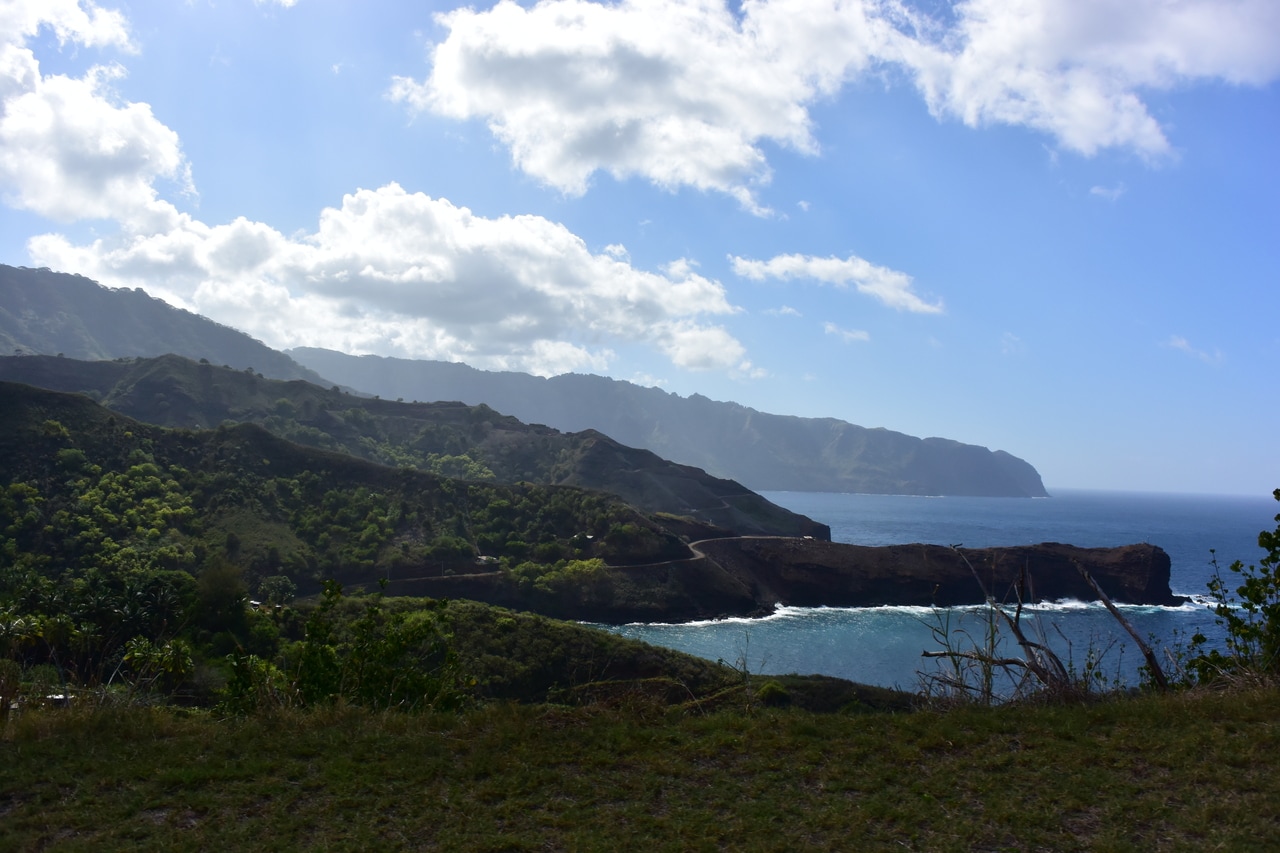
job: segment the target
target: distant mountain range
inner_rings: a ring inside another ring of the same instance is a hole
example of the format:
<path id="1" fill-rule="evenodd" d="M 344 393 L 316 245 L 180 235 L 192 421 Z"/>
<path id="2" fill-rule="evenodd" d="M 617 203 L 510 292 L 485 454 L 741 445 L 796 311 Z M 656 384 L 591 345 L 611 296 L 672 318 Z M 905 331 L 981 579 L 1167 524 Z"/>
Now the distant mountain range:
<path id="1" fill-rule="evenodd" d="M 740 482 L 755 490 L 829 491 L 880 494 L 1046 497 L 1039 473 L 1030 464 L 1008 453 L 940 438 L 921 439 L 885 429 L 869 429 L 839 420 L 772 415 L 730 402 L 718 402 L 696 394 L 686 398 L 654 388 L 592 375 L 568 374 L 545 379 L 521 373 L 481 371 L 463 364 L 351 355 L 316 348 L 297 348 L 288 353 L 299 362 L 343 384 L 391 397 L 484 403 L 527 422 L 544 424 L 569 432 L 592 428 L 623 442 Z"/>
<path id="2" fill-rule="evenodd" d="M 599 376 L 569 375 L 544 379 L 523 374 L 485 372 L 461 364 L 356 356 L 309 348 L 280 353 L 236 330 L 173 307 L 138 290 L 105 288 L 86 278 L 57 272 L 0 265 L 0 353 L 60 354 L 77 359 L 145 358 L 172 353 L 284 380 L 301 379 L 326 387 L 338 384 L 383 398 L 484 404 L 527 423 L 542 424 L 569 434 L 593 429 L 619 442 L 760 490 L 838 491 L 889 494 L 1037 497 L 1046 495 L 1040 476 L 1030 464 L 1007 453 L 939 438 L 920 439 L 883 429 L 868 429 L 841 421 L 773 415 L 696 395 L 688 398 Z"/>

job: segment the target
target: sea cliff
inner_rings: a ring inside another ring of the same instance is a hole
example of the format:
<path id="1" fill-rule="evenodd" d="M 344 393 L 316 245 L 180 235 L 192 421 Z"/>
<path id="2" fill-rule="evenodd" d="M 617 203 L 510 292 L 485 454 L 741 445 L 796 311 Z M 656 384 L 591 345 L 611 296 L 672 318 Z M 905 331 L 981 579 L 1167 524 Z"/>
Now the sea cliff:
<path id="1" fill-rule="evenodd" d="M 524 588 L 503 573 L 493 572 L 459 576 L 392 580 L 391 594 L 470 598 L 562 618 L 604 623 L 677 622 L 720 617 L 765 614 L 778 605 L 847 607 L 895 605 L 948 606 L 983 603 L 984 589 L 1000 602 L 1097 599 L 1076 566 L 1086 569 L 1114 602 L 1171 606 L 1182 601 L 1170 591 L 1170 559 L 1161 547 L 1144 544 L 1110 548 L 1083 548 L 1057 543 L 1001 548 L 959 549 L 923 544 L 868 547 L 798 538 L 746 537 L 694 542 L 688 559 L 639 566 L 609 567 L 584 580 L 562 588 Z"/>

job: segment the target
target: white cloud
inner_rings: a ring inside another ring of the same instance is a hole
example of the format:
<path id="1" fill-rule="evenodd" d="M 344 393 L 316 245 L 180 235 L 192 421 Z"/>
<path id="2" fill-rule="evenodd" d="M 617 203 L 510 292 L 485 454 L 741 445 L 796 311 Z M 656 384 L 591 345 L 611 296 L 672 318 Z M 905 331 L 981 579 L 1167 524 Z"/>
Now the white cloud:
<path id="1" fill-rule="evenodd" d="M 732 370 L 742 368 L 745 360 L 745 348 L 721 326 L 702 326 L 686 320 L 677 320 L 656 326 L 658 345 L 671 361 L 678 366 L 694 370 Z"/>
<path id="2" fill-rule="evenodd" d="M 673 262 L 663 274 L 641 271 L 609 253 L 594 254 L 564 226 L 537 216 L 477 217 L 465 208 L 391 185 L 346 195 L 340 207 L 323 210 L 315 233 L 288 238 L 266 225 L 242 219 L 212 227 L 184 215 L 174 229 L 74 245 L 57 234 L 31 239 L 28 250 L 37 264 L 80 272 L 112 286 L 135 286 L 243 330 L 276 347 L 311 345 L 420 358 L 461 359 L 481 367 L 526 370 L 545 375 L 583 368 L 603 371 L 615 355 L 606 342 L 621 339 L 653 345 L 675 364 L 688 369 L 744 370 L 745 348 L 723 327 L 705 322 L 705 317 L 735 313 L 721 284 L 697 274 L 691 262 Z"/>
<path id="3" fill-rule="evenodd" d="M 825 334 L 837 336 L 845 343 L 864 342 L 870 341 L 870 334 L 863 330 L 850 330 L 844 329 L 831 322 L 825 322 L 823 328 Z"/>
<path id="4" fill-rule="evenodd" d="M 920 17 L 912 22 L 920 28 L 893 44 L 898 60 L 911 70 L 933 113 L 958 117 L 970 126 L 997 123 L 1028 126 L 1051 134 L 1066 148 L 1089 155 L 1104 147 L 1128 147 L 1150 157 L 1170 154 L 1169 141 L 1141 98 L 1144 90 L 1166 89 L 1199 79 L 1216 79 L 1237 84 L 1264 85 L 1280 75 L 1280 5 L 1270 0 L 969 0 L 954 5 L 954 24 L 946 26 Z"/>
<path id="5" fill-rule="evenodd" d="M 44 74 L 25 41 L 48 26 L 62 42 L 132 49 L 125 21 L 119 13 L 63 0 L 5 3 L 0 14 L 0 118 L 0 184 L 6 203 L 60 221 L 88 218 L 117 219 L 136 229 L 170 227 L 175 220 L 175 208 L 159 198 L 154 184 L 161 179 L 173 180 L 183 191 L 191 191 L 190 174 L 176 134 L 155 118 L 147 104 L 119 103 L 111 91 L 111 83 L 126 73 L 118 64 L 93 66 L 82 78 Z"/>
<path id="6" fill-rule="evenodd" d="M 164 228 L 174 222 L 174 207 L 159 198 L 154 185 L 158 179 L 173 179 L 185 190 L 191 189 L 189 172 L 176 134 L 156 119 L 147 104 L 115 104 L 109 92 L 110 81 L 124 74 L 120 66 L 96 66 L 80 79 L 63 76 L 37 77 L 27 91 L 5 99 L 0 117 L 0 180 L 8 203 L 62 222 L 91 217 L 116 219 L 140 228 Z"/>
<path id="7" fill-rule="evenodd" d="M 799 317 L 803 315 L 795 308 L 789 306 L 784 305 L 775 309 L 766 309 L 764 313 L 771 316 L 788 316 Z"/>
<path id="8" fill-rule="evenodd" d="M 1172 335 L 1164 346 L 1183 352 L 1209 365 L 1219 365 L 1224 362 L 1225 357 L 1221 351 L 1216 349 L 1209 351 L 1194 348 L 1186 338 L 1176 335 Z"/>
<path id="9" fill-rule="evenodd" d="M 944 310 L 941 302 L 926 302 L 912 291 L 912 278 L 905 273 L 872 264 L 864 259 L 852 255 L 845 259 L 792 254 L 777 256 L 767 261 L 753 260 L 729 256 L 735 274 L 757 281 L 772 278 L 787 280 L 799 278 L 810 279 L 844 288 L 852 284 L 858 292 L 872 297 L 892 308 L 920 313 L 940 313 Z"/>
<path id="10" fill-rule="evenodd" d="M 436 17 L 449 34 L 432 51 L 430 74 L 423 80 L 395 77 L 389 95 L 412 109 L 463 119 L 482 119 L 510 150 L 517 167 L 568 194 L 583 194 L 595 172 L 641 177 L 668 189 L 687 187 L 728 193 L 755 213 L 769 213 L 757 196 L 771 176 L 763 142 L 818 153 L 809 106 L 870 71 L 896 66 L 909 74 L 936 117 L 956 117 L 971 126 L 1002 124 L 1025 126 L 1051 135 L 1060 146 L 1088 155 L 1107 147 L 1128 148 L 1152 157 L 1169 155 L 1172 146 L 1143 100 L 1144 93 L 1206 79 L 1261 86 L 1280 77 L 1280 4 L 1272 0 L 961 0 L 937 19 L 895 0 L 745 0 L 737 17 L 719 0 L 626 0 L 611 4 L 572 0 L 543 0 L 527 8 L 502 0 L 488 10 L 459 9 Z"/>
<path id="11" fill-rule="evenodd" d="M 50 28 L 61 46 L 71 42 L 89 47 L 104 47 L 111 46 L 130 51 L 134 49 L 130 38 L 126 19 L 119 11 L 102 9 L 91 1 L 67 0 L 6 0 L 0 6 L 0 42 L 9 45 L 21 45 L 45 27 Z"/>
<path id="12" fill-rule="evenodd" d="M 810 154 L 818 151 L 805 105 L 837 90 L 847 70 L 870 62 L 871 28 L 889 29 L 864 15 L 860 3 L 842 3 L 838 15 L 828 0 L 787 0 L 781 3 L 746 2 L 741 21 L 717 0 L 629 0 L 609 5 L 577 0 L 544 0 L 528 8 L 502 0 L 488 10 L 458 9 L 436 17 L 450 33 L 432 52 L 432 70 L 424 82 L 397 76 L 389 96 L 416 109 L 461 119 L 484 118 L 522 170 L 571 195 L 585 192 L 594 171 L 605 171 L 620 179 L 638 175 L 670 190 L 685 186 L 728 193 L 753 213 L 768 213 L 756 200 L 756 190 L 771 179 L 761 142 L 768 141 Z"/>
<path id="13" fill-rule="evenodd" d="M 1126 193 L 1127 189 L 1124 183 L 1122 182 L 1113 187 L 1096 186 L 1090 187 L 1090 194 L 1104 199 L 1111 202 L 1115 202 Z"/>
<path id="14" fill-rule="evenodd" d="M 644 387 L 663 388 L 667 383 L 668 380 L 654 377 L 651 375 L 643 372 L 634 374 L 629 381 L 637 385 Z"/>

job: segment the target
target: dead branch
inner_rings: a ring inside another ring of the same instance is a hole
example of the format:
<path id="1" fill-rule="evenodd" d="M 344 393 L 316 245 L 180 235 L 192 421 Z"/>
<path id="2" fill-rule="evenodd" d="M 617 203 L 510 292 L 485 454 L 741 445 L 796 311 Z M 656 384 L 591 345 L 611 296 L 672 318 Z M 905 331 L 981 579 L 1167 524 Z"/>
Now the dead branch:
<path id="1" fill-rule="evenodd" d="M 1152 674 L 1152 678 L 1161 691 L 1168 691 L 1168 685 L 1166 677 L 1152 649 L 1143 640 L 1132 625 L 1122 614 L 1085 568 L 1077 561 L 1072 560 L 1079 573 L 1094 591 L 1107 609 L 1136 642 L 1142 653 Z"/>
<path id="2" fill-rule="evenodd" d="M 1016 666 L 1025 668 L 1029 666 L 1026 660 L 1017 658 L 994 658 L 978 652 L 966 651 L 922 651 L 922 657 L 935 658 L 967 659 L 997 667 Z"/>
<path id="3" fill-rule="evenodd" d="M 1028 640 L 1021 628 L 1020 624 L 997 604 L 974 567 L 964 554 L 959 550 L 959 546 L 952 546 L 952 550 L 963 560 L 981 589 L 989 607 L 993 608 L 1003 619 L 1013 633 L 1018 643 L 1027 653 L 1025 665 L 1045 686 L 1054 689 L 1070 688 L 1070 679 L 1065 666 L 1054 652 L 1044 645 Z M 1022 606 L 1022 598 L 1020 594 L 1016 612 L 1020 620 Z"/>

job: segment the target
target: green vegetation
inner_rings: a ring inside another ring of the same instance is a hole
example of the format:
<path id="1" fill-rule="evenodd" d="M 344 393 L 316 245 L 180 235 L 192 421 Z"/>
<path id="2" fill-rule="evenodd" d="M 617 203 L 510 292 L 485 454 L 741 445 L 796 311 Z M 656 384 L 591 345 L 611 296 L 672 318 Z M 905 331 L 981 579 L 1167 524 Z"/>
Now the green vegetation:
<path id="1" fill-rule="evenodd" d="M 163 427 L 206 429 L 254 422 L 278 437 L 303 446 L 343 453 L 387 466 L 413 469 L 456 480 L 579 486 L 610 492 L 648 513 L 668 512 L 701 539 L 714 533 L 714 524 L 746 534 L 829 535 L 824 527 L 773 504 L 733 482 L 665 461 L 646 451 L 625 447 L 596 432 L 566 435 L 547 427 L 526 424 L 486 407 L 453 402 L 413 403 L 365 398 L 307 382 L 267 380 L 252 370 L 237 370 L 172 356 L 98 363 L 39 356 L 0 358 L 0 378 L 57 390 L 79 392 L 126 416 Z"/>
<path id="2" fill-rule="evenodd" d="M 234 711 L 341 701 L 377 707 L 442 706 L 466 698 L 469 684 L 452 667 L 457 654 L 441 615 L 445 606 L 420 600 L 411 612 L 384 608 L 379 597 L 355 597 L 355 610 L 338 606 L 340 582 L 356 591 L 375 588 L 387 579 L 470 573 L 500 580 L 515 589 L 525 582 L 541 596 L 574 595 L 576 580 L 614 563 L 685 557 L 689 552 L 676 536 L 611 496 L 573 488 L 458 481 L 302 449 L 248 425 L 198 432 L 154 428 L 114 416 L 84 398 L 6 384 L 0 427 L 0 656 L 16 663 L 20 680 L 47 670 L 58 691 L 93 690 L 102 702 L 121 694 L 171 696 L 196 705 L 217 702 Z M 324 589 L 321 600 L 292 604 L 298 593 L 312 597 Z M 263 606 L 248 606 L 254 590 Z"/>
<path id="3" fill-rule="evenodd" d="M 1229 641 L 1219 650 L 1194 637 L 1183 684 L 1172 692 L 1033 694 L 1004 705 L 940 702 L 827 678 L 758 675 L 572 624 L 468 601 L 383 596 L 387 577 L 434 571 L 501 582 L 532 597 L 622 593 L 618 562 L 640 564 L 688 553 L 670 529 L 607 495 L 570 488 L 452 479 L 299 448 L 248 424 L 197 432 L 146 426 L 112 414 L 86 399 L 8 385 L 0 416 L 0 807 L 0 848 L 374 847 L 758 849 L 902 845 L 921 849 L 1028 848 L 1073 849 L 1245 848 L 1276 833 L 1272 804 L 1280 798 L 1280 577 L 1280 527 L 1258 537 L 1266 556 L 1255 566 L 1233 563 L 1234 593 L 1220 576 L 1209 587 Z"/>
<path id="4" fill-rule="evenodd" d="M 1216 571 L 1208 586 L 1218 623 L 1226 629 L 1226 650 L 1207 649 L 1204 635 L 1196 634 L 1191 641 L 1192 655 L 1187 664 L 1192 678 L 1209 683 L 1242 679 L 1272 681 L 1280 672 L 1280 524 L 1274 531 L 1261 531 L 1257 542 L 1266 554 L 1257 565 L 1246 566 L 1238 559 L 1227 568 L 1240 582 L 1233 592 L 1220 572 Z M 1272 496 L 1280 502 L 1280 489 L 1275 489 Z M 1280 523 L 1280 514 L 1274 518 Z M 1217 568 L 1216 556 L 1213 565 Z"/>

